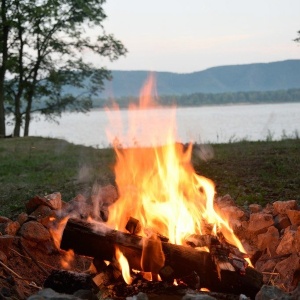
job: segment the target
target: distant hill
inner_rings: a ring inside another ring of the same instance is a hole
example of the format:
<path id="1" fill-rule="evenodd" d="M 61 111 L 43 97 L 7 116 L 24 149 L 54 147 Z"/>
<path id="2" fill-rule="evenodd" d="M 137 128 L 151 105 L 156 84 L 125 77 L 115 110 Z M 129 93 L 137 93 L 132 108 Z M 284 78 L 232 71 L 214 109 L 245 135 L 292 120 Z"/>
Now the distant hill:
<path id="1" fill-rule="evenodd" d="M 168 72 L 154 72 L 156 79 L 158 95 L 177 95 L 199 93 L 216 93 L 258 91 L 269 91 L 293 89 L 300 89 L 300 60 L 287 60 L 285 61 L 266 63 L 257 63 L 241 65 L 220 66 L 207 69 L 202 71 L 184 74 Z M 149 73 L 148 71 L 112 71 L 113 81 L 105 83 L 105 91 L 99 96 L 103 98 L 112 97 L 116 98 L 121 97 L 137 97 L 141 88 Z"/>

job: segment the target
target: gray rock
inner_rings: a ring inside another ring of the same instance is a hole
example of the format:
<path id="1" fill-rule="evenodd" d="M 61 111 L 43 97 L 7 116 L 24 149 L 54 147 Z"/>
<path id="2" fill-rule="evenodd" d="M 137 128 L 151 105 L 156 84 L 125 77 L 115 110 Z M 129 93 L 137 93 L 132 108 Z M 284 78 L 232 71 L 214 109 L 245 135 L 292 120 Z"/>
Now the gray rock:
<path id="1" fill-rule="evenodd" d="M 148 296 L 144 293 L 141 292 L 139 293 L 138 294 L 133 296 L 134 297 L 126 297 L 126 300 L 148 300 Z"/>
<path id="2" fill-rule="evenodd" d="M 284 229 L 291 225 L 290 219 L 289 219 L 287 215 L 283 215 L 279 214 L 274 218 L 275 223 L 275 227 L 280 231 L 283 229 Z"/>
<path id="3" fill-rule="evenodd" d="M 27 300 L 83 300 L 81 299 L 89 300 L 93 300 L 97 299 L 95 295 L 91 294 L 92 293 L 87 294 L 88 291 L 84 291 L 84 293 L 80 293 L 80 291 L 78 291 L 72 295 L 65 294 L 61 293 L 58 293 L 53 290 L 49 288 L 48 288 L 41 290 L 36 294 L 30 296 Z"/>
<path id="4" fill-rule="evenodd" d="M 186 295 L 182 297 L 182 300 L 217 300 L 216 298 L 208 295 L 202 294 L 191 294 L 187 293 Z"/>
<path id="5" fill-rule="evenodd" d="M 255 300 L 293 300 L 293 298 L 291 296 L 284 292 L 280 289 L 275 286 L 273 286 L 263 285 L 259 292 L 257 294 L 255 298 Z"/>

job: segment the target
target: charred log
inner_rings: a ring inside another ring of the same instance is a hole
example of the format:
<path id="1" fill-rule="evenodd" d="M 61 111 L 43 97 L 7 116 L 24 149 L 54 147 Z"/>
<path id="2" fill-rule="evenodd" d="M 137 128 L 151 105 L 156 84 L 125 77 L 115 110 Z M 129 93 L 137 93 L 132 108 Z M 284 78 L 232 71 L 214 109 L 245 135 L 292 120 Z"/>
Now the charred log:
<path id="1" fill-rule="evenodd" d="M 199 280 L 199 287 L 207 288 L 212 291 L 225 293 L 240 294 L 242 293 L 253 298 L 260 289 L 262 285 L 262 274 L 250 267 L 246 267 L 244 276 L 237 272 L 231 271 L 221 270 L 219 277 L 216 265 L 210 253 L 197 250 L 191 247 L 186 246 L 176 245 L 162 241 L 162 250 L 165 256 L 165 264 L 161 272 L 163 276 L 163 271 L 167 267 L 174 278 L 179 279 L 187 277 L 194 273 L 198 274 Z M 131 268 L 141 270 L 141 263 L 143 239 L 142 237 L 113 230 L 96 230 L 93 224 L 74 219 L 69 219 L 64 230 L 60 247 L 64 250 L 72 249 L 78 254 L 93 257 L 100 259 L 113 261 L 115 253 L 115 247 L 118 246 L 127 259 Z M 143 270 L 151 272 L 153 270 Z M 149 239 L 148 243 L 153 242 Z"/>
<path id="2" fill-rule="evenodd" d="M 44 288 L 51 288 L 55 291 L 61 293 L 72 294 L 79 290 L 92 290 L 94 287 L 91 275 L 83 273 L 80 273 L 63 270 L 53 270 L 47 278 L 44 283 Z"/>

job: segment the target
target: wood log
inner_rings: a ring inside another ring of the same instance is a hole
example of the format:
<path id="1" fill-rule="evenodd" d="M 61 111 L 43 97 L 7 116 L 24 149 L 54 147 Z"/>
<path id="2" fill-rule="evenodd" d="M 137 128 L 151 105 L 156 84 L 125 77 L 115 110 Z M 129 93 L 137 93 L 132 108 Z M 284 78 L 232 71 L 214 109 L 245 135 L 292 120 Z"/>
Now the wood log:
<path id="1" fill-rule="evenodd" d="M 165 256 L 165 263 L 164 268 L 170 270 L 175 279 L 183 279 L 194 272 L 196 272 L 200 279 L 200 287 L 207 288 L 212 291 L 219 292 L 237 294 L 244 294 L 249 297 L 254 298 L 256 294 L 260 289 L 263 283 L 262 278 L 262 274 L 250 267 L 247 266 L 245 276 L 235 272 L 222 270 L 220 279 L 218 276 L 217 270 L 210 253 L 197 250 L 191 247 L 172 244 L 162 241 L 162 249 Z M 141 262 L 143 238 L 139 236 L 121 232 L 114 230 L 98 230 L 90 223 L 75 219 L 69 219 L 64 230 L 60 247 L 64 250 L 72 249 L 75 253 L 100 259 L 111 261 L 114 259 L 115 251 L 115 247 L 118 246 L 127 259 L 131 268 L 141 270 L 140 262 Z M 143 270 L 147 272 L 152 270 Z"/>

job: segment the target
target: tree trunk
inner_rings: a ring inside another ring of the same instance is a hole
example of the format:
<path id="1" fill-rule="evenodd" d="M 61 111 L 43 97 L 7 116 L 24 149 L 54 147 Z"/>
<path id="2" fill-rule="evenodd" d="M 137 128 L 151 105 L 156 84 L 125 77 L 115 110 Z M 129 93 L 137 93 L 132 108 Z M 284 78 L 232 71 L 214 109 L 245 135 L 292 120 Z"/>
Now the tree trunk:
<path id="1" fill-rule="evenodd" d="M 24 137 L 29 136 L 29 127 L 31 119 L 31 103 L 33 101 L 28 102 L 27 105 L 25 114 L 25 118 L 24 133 Z"/>
<path id="2" fill-rule="evenodd" d="M 14 136 L 19 137 L 22 124 L 21 102 L 23 96 L 24 88 L 24 64 L 23 60 L 24 56 L 24 41 L 23 39 L 24 29 L 22 25 L 22 17 L 18 17 L 18 37 L 20 45 L 19 48 L 18 53 L 19 51 L 18 60 L 19 75 L 18 82 L 18 90 L 16 95 L 15 96 L 15 121 Z M 17 4 L 17 10 L 19 11 L 20 9 L 18 3 Z"/>
<path id="3" fill-rule="evenodd" d="M 35 87 L 30 86 L 30 88 L 27 98 L 26 96 L 27 103 L 25 113 L 25 119 L 24 132 L 24 136 L 29 136 L 29 129 L 31 118 L 31 114 L 32 102 L 34 93 L 34 89 Z M 36 80 L 35 81 L 36 83 Z"/>
<path id="4" fill-rule="evenodd" d="M 1 51 L 2 57 L 2 64 L 0 67 L 0 138 L 4 138 L 6 133 L 5 114 L 4 102 L 5 100 L 5 91 L 4 87 L 5 77 L 7 67 L 8 53 L 8 41 L 9 27 L 7 23 L 7 20 L 6 15 L 7 11 L 6 0 L 2 0 L 1 3 L 1 19 L 2 25 L 1 32 L 1 36 L 2 42 L 1 40 L 2 47 Z"/>
<path id="5" fill-rule="evenodd" d="M 20 111 L 16 111 L 20 108 L 15 106 L 15 110 L 14 114 L 15 118 L 14 133 L 14 137 L 20 137 L 20 133 L 22 122 L 22 117 Z"/>
<path id="6" fill-rule="evenodd" d="M 167 269 L 172 270 L 174 278 L 181 279 L 187 277 L 196 272 L 200 279 L 200 285 L 216 292 L 239 294 L 242 293 L 253 298 L 260 289 L 262 285 L 262 274 L 252 268 L 248 267 L 244 276 L 236 272 L 222 270 L 220 279 L 218 275 L 215 264 L 213 262 L 211 254 L 207 252 L 199 251 L 191 247 L 176 245 L 165 242 L 161 242 L 162 250 L 164 254 L 165 258 L 164 266 L 159 274 L 164 275 L 163 269 Z M 115 254 L 115 246 L 118 246 L 127 259 L 131 268 L 141 270 L 141 263 L 143 239 L 142 237 L 114 230 L 98 231 L 93 226 L 93 224 L 73 219 L 69 219 L 64 230 L 60 247 L 65 250 L 73 249 L 75 253 L 87 256 L 96 257 L 99 259 L 111 261 Z M 150 245 L 152 240 L 147 240 Z"/>
<path id="7" fill-rule="evenodd" d="M 38 49 L 37 54 L 37 60 L 34 67 L 33 77 L 32 82 L 29 86 L 26 99 L 27 102 L 25 114 L 24 137 L 29 135 L 29 127 L 31 119 L 31 112 L 32 104 L 35 92 L 36 87 L 38 80 L 38 73 L 40 66 L 42 57 L 41 59 L 41 56 L 40 49 Z"/>

